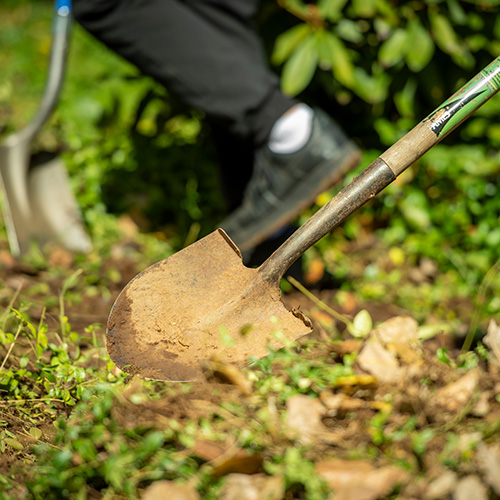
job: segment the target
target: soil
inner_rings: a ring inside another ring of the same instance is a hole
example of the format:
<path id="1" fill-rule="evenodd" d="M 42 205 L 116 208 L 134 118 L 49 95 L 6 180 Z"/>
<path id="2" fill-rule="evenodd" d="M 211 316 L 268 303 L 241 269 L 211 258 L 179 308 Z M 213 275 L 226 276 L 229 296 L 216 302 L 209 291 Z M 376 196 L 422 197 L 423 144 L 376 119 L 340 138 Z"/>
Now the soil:
<path id="1" fill-rule="evenodd" d="M 356 377 L 320 391 L 316 399 L 301 394 L 306 400 L 299 404 L 299 441 L 309 445 L 306 455 L 331 481 L 331 468 L 325 459 L 340 460 L 353 458 L 353 450 L 368 450 L 373 446 L 383 453 L 371 466 L 382 470 L 397 462 L 409 464 L 421 473 L 418 478 L 397 476 L 401 498 L 423 498 L 440 475 L 446 471 L 454 475 L 455 481 L 443 494 L 442 499 L 454 493 L 458 479 L 479 476 L 485 488 L 494 488 L 484 467 L 470 452 L 477 443 L 467 445 L 472 434 L 480 432 L 480 442 L 492 447 L 500 421 L 499 387 L 497 383 L 500 370 L 498 363 L 480 360 L 476 367 L 468 371 L 459 367 L 457 341 L 449 335 L 439 335 L 419 345 L 411 341 L 382 343 L 382 354 L 392 359 L 379 373 L 376 358 L 356 366 Z M 113 417 L 123 428 L 145 425 L 162 428 L 173 419 L 182 422 L 200 418 L 212 418 L 217 421 L 218 431 L 230 436 L 233 428 L 257 418 L 262 399 L 254 393 L 246 371 L 233 370 L 226 360 L 213 359 L 204 369 L 204 378 L 187 395 L 180 392 L 167 394 L 159 400 L 130 404 L 130 397 L 142 388 L 133 382 L 113 409 Z M 0 252 L 0 277 L 4 285 L 0 298 L 2 305 L 28 303 L 31 322 L 46 321 L 50 331 L 60 327 L 60 303 L 47 304 L 47 297 L 57 297 L 76 264 L 73 256 L 61 250 L 53 250 L 46 266 L 23 264 L 13 259 L 4 247 Z M 86 338 L 88 325 L 100 325 L 95 331 L 104 346 L 105 326 L 113 303 L 124 286 L 141 270 L 136 260 L 124 257 L 115 257 L 102 264 L 98 275 L 105 276 L 110 269 L 120 278 L 105 282 L 107 293 L 71 295 L 64 309 L 72 330 Z M 355 339 L 343 331 L 345 326 L 295 289 L 284 295 L 283 300 L 287 307 L 302 311 L 313 320 L 314 331 L 308 338 L 320 341 L 298 349 L 303 358 L 334 363 L 353 353 L 364 352 L 370 340 Z M 223 476 L 239 473 L 252 474 L 259 471 L 268 451 L 250 458 L 241 449 L 243 455 L 226 463 L 220 459 L 228 449 L 219 443 L 199 441 L 190 453 L 208 462 L 218 464 L 213 473 Z M 406 326 L 398 334 L 412 328 L 407 312 L 395 306 L 373 302 L 361 303 L 354 295 L 344 302 L 344 307 L 338 311 L 352 320 L 360 309 L 368 310 L 375 324 L 399 317 Z M 32 443 L 33 439 L 25 435 L 25 422 L 20 414 L 10 414 L 6 405 L 0 402 L 0 414 L 12 433 L 22 436 L 22 445 Z M 10 470 L 21 458 L 15 453 L 5 453 L 0 456 L 0 470 Z M 315 290 L 316 297 L 331 305 L 337 291 L 327 288 Z M 373 422 L 386 410 L 388 411 L 379 443 Z M 273 365 L 273 373 L 290 381 L 289 367 L 278 362 Z M 247 410 L 243 419 L 222 409 L 236 403 Z M 432 429 L 432 435 L 420 451 L 415 441 L 421 432 Z M 55 434 L 50 419 L 39 423 L 46 437 Z M 449 434 L 454 433 L 462 444 L 449 451 Z M 397 364 L 398 375 L 385 377 L 393 360 Z M 55 412 L 71 415 L 72 408 L 61 403 Z M 281 447 L 287 438 L 279 434 L 271 448 Z M 334 344 L 330 342 L 333 331 L 340 332 L 340 342 Z M 438 359 L 437 352 L 445 350 L 450 363 Z M 17 357 L 30 346 L 20 345 L 15 348 Z M 359 492 L 350 498 L 383 498 L 385 495 L 364 497 Z M 413 427 L 406 433 L 401 430 L 411 421 Z M 291 489 L 285 498 L 304 498 L 293 494 Z M 292 419 L 292 407 L 287 403 L 288 418 Z M 335 462 L 335 470 L 342 470 L 343 464 Z M 311 408 L 317 404 L 317 419 Z M 463 314 L 463 304 L 457 304 L 461 309 L 457 313 Z M 100 498 L 99 492 L 93 491 L 94 498 Z M 369 463 L 364 458 L 362 467 Z"/>

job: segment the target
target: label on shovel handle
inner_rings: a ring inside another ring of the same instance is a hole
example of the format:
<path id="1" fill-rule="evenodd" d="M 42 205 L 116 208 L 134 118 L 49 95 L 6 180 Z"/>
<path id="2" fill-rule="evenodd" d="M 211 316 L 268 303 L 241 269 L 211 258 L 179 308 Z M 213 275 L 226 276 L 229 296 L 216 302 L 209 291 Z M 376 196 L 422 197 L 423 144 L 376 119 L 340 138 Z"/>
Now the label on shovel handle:
<path id="1" fill-rule="evenodd" d="M 500 88 L 500 56 L 477 75 L 425 119 L 424 121 L 431 121 L 430 127 L 437 137 L 442 138 L 450 132 L 461 123 L 472 113 L 497 92 Z"/>

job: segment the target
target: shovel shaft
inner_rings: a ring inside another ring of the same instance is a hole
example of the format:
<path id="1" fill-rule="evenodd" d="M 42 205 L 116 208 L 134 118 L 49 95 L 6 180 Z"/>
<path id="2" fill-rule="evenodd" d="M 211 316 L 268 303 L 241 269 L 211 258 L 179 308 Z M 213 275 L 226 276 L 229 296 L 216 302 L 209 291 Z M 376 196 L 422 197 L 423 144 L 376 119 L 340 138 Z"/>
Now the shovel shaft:
<path id="1" fill-rule="evenodd" d="M 266 281 L 274 282 L 279 281 L 290 266 L 309 248 L 320 239 L 344 221 L 347 217 L 386 187 L 400 174 L 431 148 L 445 137 L 498 91 L 500 87 L 500 56 L 495 60 L 379 157 L 304 224 L 260 266 L 259 272 Z"/>
<path id="2" fill-rule="evenodd" d="M 55 3 L 55 13 L 52 26 L 53 35 L 50 54 L 47 77 L 42 101 L 32 121 L 18 134 L 24 138 L 34 138 L 51 114 L 56 105 L 63 81 L 66 65 L 69 36 L 71 25 L 71 2 L 68 0 L 57 0 Z"/>

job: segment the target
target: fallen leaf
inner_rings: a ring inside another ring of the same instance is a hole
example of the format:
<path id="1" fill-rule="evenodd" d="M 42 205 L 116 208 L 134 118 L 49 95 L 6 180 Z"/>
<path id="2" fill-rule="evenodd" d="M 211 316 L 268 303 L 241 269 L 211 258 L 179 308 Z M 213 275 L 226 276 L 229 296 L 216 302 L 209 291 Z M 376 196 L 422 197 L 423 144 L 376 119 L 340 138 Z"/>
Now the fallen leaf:
<path id="1" fill-rule="evenodd" d="M 395 382 L 401 379 L 401 368 L 394 355 L 390 352 L 377 340 L 370 338 L 365 344 L 357 358 L 357 362 L 362 369 L 376 377 L 379 380 L 383 382 Z"/>
<path id="2" fill-rule="evenodd" d="M 358 301 L 355 294 L 354 293 L 350 291 L 346 291 L 346 292 L 341 295 L 339 294 L 338 293 L 337 297 L 342 299 L 341 302 L 340 300 L 343 311 L 346 313 L 352 313 L 358 306 Z"/>
<path id="3" fill-rule="evenodd" d="M 344 401 L 349 397 L 342 393 L 335 394 L 329 391 L 323 391 L 319 394 L 319 398 L 323 405 L 329 410 L 338 410 L 341 406 Z"/>
<path id="4" fill-rule="evenodd" d="M 360 460 L 355 460 L 329 459 L 316 464 L 316 471 L 321 478 L 325 480 L 335 493 L 333 498 L 336 500 L 375 500 L 381 497 L 387 496 L 399 484 L 404 482 L 407 478 L 406 472 L 399 468 L 394 466 L 389 466 L 378 468 L 366 461 Z"/>
<path id="5" fill-rule="evenodd" d="M 223 382 L 231 384 L 238 388 L 243 395 L 248 396 L 252 395 L 252 385 L 248 378 L 245 376 L 239 368 L 217 357 L 214 357 L 207 361 L 204 367 L 207 378 L 214 378 Z"/>
<path id="6" fill-rule="evenodd" d="M 459 435 L 458 441 L 456 449 L 458 452 L 463 453 L 469 452 L 472 448 L 473 450 L 477 444 L 481 441 L 482 437 L 482 432 L 471 432 L 469 433 L 463 433 Z"/>
<path id="7" fill-rule="evenodd" d="M 373 332 L 373 336 L 377 337 L 378 340 L 384 344 L 403 342 L 409 342 L 416 343 L 418 340 L 418 324 L 416 320 L 409 316 L 397 316 L 387 320 L 376 327 Z"/>
<path id="8" fill-rule="evenodd" d="M 282 477 L 278 476 L 268 476 L 261 474 L 252 475 L 236 474 L 229 474 L 227 478 L 218 500 L 281 500 L 284 496 L 284 481 Z"/>
<path id="9" fill-rule="evenodd" d="M 471 412 L 473 416 L 481 418 L 487 416 L 490 411 L 490 405 L 489 400 L 491 393 L 488 391 L 481 393 L 477 402 Z"/>
<path id="10" fill-rule="evenodd" d="M 24 450 L 25 446 L 17 440 L 13 438 L 8 437 L 4 437 L 6 438 L 3 438 L 3 441 L 11 447 L 18 451 L 20 451 Z"/>
<path id="11" fill-rule="evenodd" d="M 444 498 L 448 498 L 455 487 L 457 482 L 457 474 L 450 470 L 446 470 L 435 479 L 428 485 L 427 490 L 425 496 L 425 500 L 438 500 Z"/>
<path id="12" fill-rule="evenodd" d="M 396 316 L 382 323 L 372 332 L 372 336 L 378 340 L 390 351 L 395 353 L 401 360 L 407 364 L 412 364 L 421 362 L 421 358 L 420 354 L 417 350 L 418 340 L 418 324 L 416 320 L 409 316 Z"/>
<path id="13" fill-rule="evenodd" d="M 330 351 L 334 353 L 342 356 L 356 352 L 360 350 L 362 346 L 362 342 L 358 340 L 354 339 L 347 339 L 339 343 L 332 344 L 330 347 Z"/>
<path id="14" fill-rule="evenodd" d="M 334 384 L 336 388 L 337 387 L 355 387 L 353 386 L 362 387 L 370 387 L 376 384 L 377 380 L 374 376 L 365 374 L 356 374 L 337 378 Z"/>
<path id="15" fill-rule="evenodd" d="M 471 370 L 457 380 L 436 391 L 436 393 L 430 398 L 429 403 L 431 406 L 431 410 L 430 414 L 434 414 L 439 417 L 439 412 L 456 413 L 463 409 L 466 404 L 470 401 L 478 385 L 479 379 L 479 374 L 477 370 Z"/>
<path id="16" fill-rule="evenodd" d="M 480 470 L 483 472 L 486 482 L 491 486 L 497 495 L 500 495 L 500 445 L 492 445 L 488 446 L 481 442 L 477 447 L 477 452 L 476 456 L 478 461 Z"/>
<path id="17" fill-rule="evenodd" d="M 15 265 L 16 261 L 14 257 L 12 255 L 10 251 L 3 249 L 1 250 L 0 251 L 0 266 L 4 268 L 11 268 Z"/>
<path id="18" fill-rule="evenodd" d="M 420 265 L 419 267 L 422 273 L 428 277 L 431 278 L 436 276 L 438 272 L 438 267 L 435 261 L 425 257 L 424 256 L 421 260 Z"/>
<path id="19" fill-rule="evenodd" d="M 125 236 L 129 238 L 135 238 L 139 231 L 139 227 L 129 215 L 122 215 L 118 220 L 118 224 L 119 228 L 123 234 Z"/>
<path id="20" fill-rule="evenodd" d="M 253 474 L 259 471 L 262 467 L 263 459 L 260 454 L 250 454 L 247 451 L 236 446 L 229 446 L 214 442 L 197 440 L 192 449 L 192 453 L 202 459 L 210 463 L 213 468 L 213 475 L 220 477 L 232 473 Z"/>
<path id="21" fill-rule="evenodd" d="M 66 270 L 72 269 L 74 261 L 74 255 L 66 249 L 58 247 L 54 247 L 51 251 L 48 258 L 51 267 L 59 267 Z"/>
<path id="22" fill-rule="evenodd" d="M 308 269 L 304 275 L 304 279 L 308 285 L 314 284 L 320 281 L 324 276 L 325 268 L 323 260 L 316 257 L 310 264 Z"/>
<path id="23" fill-rule="evenodd" d="M 176 483 L 176 482 L 165 480 L 160 480 L 153 483 L 145 489 L 141 496 L 141 500 L 200 500 L 200 497 L 197 491 L 191 486 L 187 484 Z"/>
<path id="24" fill-rule="evenodd" d="M 326 329 L 331 330 L 335 327 L 335 320 L 332 316 L 325 312 L 320 310 L 314 310 L 309 313 L 310 318 L 314 321 L 318 323 Z"/>
<path id="25" fill-rule="evenodd" d="M 493 351 L 494 357 L 497 363 L 500 362 L 500 326 L 494 321 L 496 320 L 491 319 L 488 325 L 487 333 L 483 340 L 484 344 L 488 347 Z"/>
<path id="26" fill-rule="evenodd" d="M 453 500 L 487 500 L 488 498 L 487 490 L 480 480 L 478 476 L 473 475 L 469 475 L 459 480 L 456 486 L 453 496 Z"/>
<path id="27" fill-rule="evenodd" d="M 325 412 L 325 408 L 319 400 L 305 395 L 299 394 L 291 397 L 287 401 L 287 424 L 301 443 L 305 444 L 310 443 L 313 437 L 321 428 L 321 417 Z"/>

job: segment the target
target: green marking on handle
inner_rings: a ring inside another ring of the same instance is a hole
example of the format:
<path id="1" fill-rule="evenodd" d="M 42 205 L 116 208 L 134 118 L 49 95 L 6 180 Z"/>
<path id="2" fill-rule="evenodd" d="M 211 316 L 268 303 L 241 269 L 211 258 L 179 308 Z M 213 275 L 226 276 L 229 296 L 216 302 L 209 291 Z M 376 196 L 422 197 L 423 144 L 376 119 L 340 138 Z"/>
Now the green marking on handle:
<path id="1" fill-rule="evenodd" d="M 440 138 L 445 136 L 485 102 L 495 94 L 500 88 L 500 56 L 490 64 L 425 119 L 431 121 L 431 130 Z"/>

